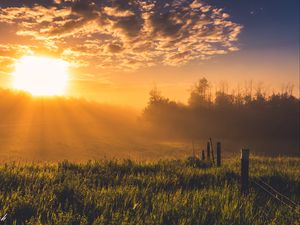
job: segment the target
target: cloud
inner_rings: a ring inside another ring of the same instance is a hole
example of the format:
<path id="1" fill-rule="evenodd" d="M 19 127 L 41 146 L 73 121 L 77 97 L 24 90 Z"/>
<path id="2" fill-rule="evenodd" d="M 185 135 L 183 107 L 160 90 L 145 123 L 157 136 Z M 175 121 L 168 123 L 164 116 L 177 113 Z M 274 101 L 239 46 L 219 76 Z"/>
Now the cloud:
<path id="1" fill-rule="evenodd" d="M 105 0 L 101 1 L 91 0 L 74 1 L 70 0 L 52 0 L 40 1 L 36 0 L 16 1 L 1 0 L 0 7 L 0 24 L 6 24 L 17 27 L 16 35 L 24 37 L 29 37 L 36 41 L 37 45 L 54 48 L 63 56 L 79 61 L 83 64 L 94 64 L 101 68 L 114 68 L 124 70 L 128 70 L 160 64 L 176 66 L 184 64 L 194 60 L 201 60 L 238 50 L 237 40 L 243 26 L 230 21 L 230 15 L 222 10 L 207 4 L 200 0 L 166 0 L 162 1 L 146 0 Z"/>
<path id="2" fill-rule="evenodd" d="M 0 44 L 0 68 L 1 68 L 0 72 L 2 72 L 7 73 L 12 71 L 13 69 L 14 64 L 18 58 L 25 54 L 30 54 L 31 52 L 31 51 L 29 46 L 19 45 L 4 45 Z"/>

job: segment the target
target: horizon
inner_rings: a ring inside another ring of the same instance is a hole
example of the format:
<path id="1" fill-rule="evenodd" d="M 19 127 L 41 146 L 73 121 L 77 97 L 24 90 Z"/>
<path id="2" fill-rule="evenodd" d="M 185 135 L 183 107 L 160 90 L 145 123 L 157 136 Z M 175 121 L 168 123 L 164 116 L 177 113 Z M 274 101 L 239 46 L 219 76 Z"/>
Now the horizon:
<path id="1" fill-rule="evenodd" d="M 63 0 L 0 0 L 0 224 L 98 225 L 103 224 L 187 225 L 244 224 L 300 224 L 300 123 L 299 0 Z"/>
<path id="2" fill-rule="evenodd" d="M 111 101 L 97 100 L 97 98 L 93 98 L 79 95 L 57 94 L 51 95 L 53 94 L 38 95 L 25 90 L 20 89 L 16 89 L 8 87 L 0 87 L 0 92 L 7 92 L 13 95 L 21 95 L 26 96 L 32 99 L 43 100 L 52 100 L 59 99 L 85 101 L 94 104 L 105 105 L 114 107 L 127 108 L 133 110 L 137 112 L 142 112 L 149 103 L 149 99 L 151 96 L 151 92 L 155 90 L 163 97 L 169 100 L 178 104 L 189 105 L 188 101 L 191 96 L 191 92 L 201 79 L 206 79 L 206 77 L 202 77 L 190 85 L 186 90 L 185 98 L 180 100 L 176 99 L 174 96 L 166 95 L 164 91 L 158 85 L 154 84 L 147 92 L 145 96 L 144 102 L 139 105 L 131 105 L 126 102 L 123 103 Z M 212 83 L 208 81 L 209 87 L 210 101 L 215 102 L 218 93 L 222 93 L 233 96 L 241 95 L 241 97 L 245 97 L 249 93 L 254 101 L 258 94 L 262 94 L 266 101 L 274 95 L 286 95 L 295 97 L 296 99 L 300 99 L 300 96 L 295 95 L 295 86 L 290 83 L 283 84 L 277 89 L 273 88 L 261 82 L 255 82 L 251 80 L 250 81 L 246 81 L 242 84 L 237 84 L 236 86 L 232 86 L 229 82 L 225 81 L 221 81 L 217 83 Z M 251 94 L 248 90 L 252 89 Z"/>

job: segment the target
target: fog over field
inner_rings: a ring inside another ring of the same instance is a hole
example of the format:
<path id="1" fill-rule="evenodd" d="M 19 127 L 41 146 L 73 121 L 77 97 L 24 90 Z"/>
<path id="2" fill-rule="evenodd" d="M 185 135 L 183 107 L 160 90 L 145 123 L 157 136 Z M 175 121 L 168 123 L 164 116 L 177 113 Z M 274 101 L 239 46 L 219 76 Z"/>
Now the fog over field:
<path id="1" fill-rule="evenodd" d="M 1 117 L 0 134 L 1 161 L 37 161 L 41 160 L 56 161 L 66 159 L 78 161 L 84 161 L 96 159 L 127 158 L 142 160 L 153 160 L 165 158 L 179 158 L 192 154 L 193 150 L 198 154 L 201 150 L 205 149 L 207 140 L 211 137 L 215 141 L 222 141 L 225 156 L 237 153 L 241 148 L 246 146 L 252 149 L 257 155 L 299 155 L 299 100 L 287 92 L 265 96 L 259 92 L 255 93 L 250 97 L 248 93 L 231 95 L 219 90 L 213 98 L 206 90 L 207 80 L 203 78 L 197 83 L 192 91 L 187 105 L 172 101 L 165 97 L 155 88 L 150 91 L 148 104 L 142 112 L 130 108 L 103 104 L 82 99 L 58 97 L 33 97 L 23 92 L 17 92 L 5 90 L 0 90 L 0 113 Z"/>
<path id="2" fill-rule="evenodd" d="M 156 0 L 0 0 L 0 225 L 33 225 L 40 224 L 63 225 L 287 225 L 300 225 L 300 141 L 299 0 Z"/>

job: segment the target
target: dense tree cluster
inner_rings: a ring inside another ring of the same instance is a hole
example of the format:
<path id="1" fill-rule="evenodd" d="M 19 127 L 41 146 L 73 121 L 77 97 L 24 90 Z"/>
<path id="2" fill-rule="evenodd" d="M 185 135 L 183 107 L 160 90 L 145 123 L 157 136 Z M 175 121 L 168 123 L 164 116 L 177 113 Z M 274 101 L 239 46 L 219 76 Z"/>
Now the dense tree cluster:
<path id="1" fill-rule="evenodd" d="M 224 138 L 279 139 L 286 139 L 299 140 L 299 99 L 292 95 L 292 88 L 288 86 L 281 92 L 267 95 L 262 88 L 257 88 L 254 92 L 252 87 L 230 93 L 225 85 L 222 86 L 213 94 L 211 90 L 211 86 L 206 78 L 201 78 L 194 86 L 191 91 L 189 100 L 187 105 L 175 102 L 163 96 L 155 89 L 150 92 L 150 101 L 144 111 L 143 118 L 151 124 L 157 134 L 173 138 L 183 137 L 188 138 L 205 138 L 209 137 Z"/>

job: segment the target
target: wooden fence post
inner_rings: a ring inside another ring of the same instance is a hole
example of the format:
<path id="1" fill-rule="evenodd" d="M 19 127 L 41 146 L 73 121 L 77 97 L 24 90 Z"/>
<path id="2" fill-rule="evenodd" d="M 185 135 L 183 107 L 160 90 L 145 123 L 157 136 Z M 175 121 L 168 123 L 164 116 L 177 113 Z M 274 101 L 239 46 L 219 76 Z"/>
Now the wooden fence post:
<path id="1" fill-rule="evenodd" d="M 192 141 L 193 153 L 193 158 L 197 157 L 196 156 L 195 154 L 194 141 Z"/>
<path id="2" fill-rule="evenodd" d="M 241 152 L 241 193 L 245 195 L 248 194 L 249 176 L 249 149 L 242 149 Z"/>
<path id="3" fill-rule="evenodd" d="M 217 142 L 217 167 L 220 167 L 221 165 L 221 143 L 219 142 Z"/>
<path id="4" fill-rule="evenodd" d="M 213 164 L 215 165 L 214 151 L 212 140 L 210 137 L 209 140 L 211 148 L 211 152 Z"/>
<path id="5" fill-rule="evenodd" d="M 207 145 L 207 160 L 210 161 L 210 142 L 208 142 Z"/>
<path id="6" fill-rule="evenodd" d="M 202 150 L 202 160 L 205 160 L 205 152 L 206 151 Z"/>

